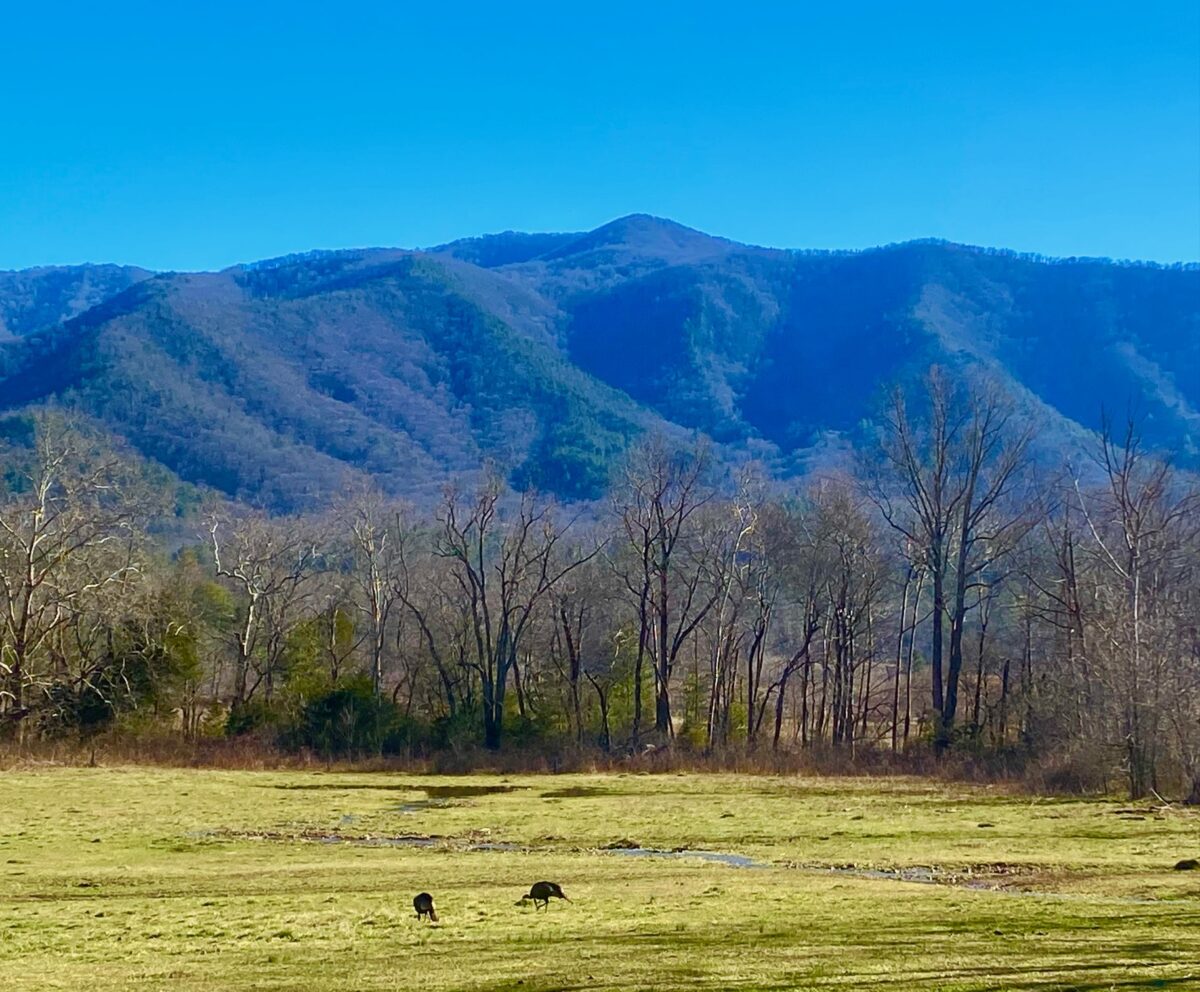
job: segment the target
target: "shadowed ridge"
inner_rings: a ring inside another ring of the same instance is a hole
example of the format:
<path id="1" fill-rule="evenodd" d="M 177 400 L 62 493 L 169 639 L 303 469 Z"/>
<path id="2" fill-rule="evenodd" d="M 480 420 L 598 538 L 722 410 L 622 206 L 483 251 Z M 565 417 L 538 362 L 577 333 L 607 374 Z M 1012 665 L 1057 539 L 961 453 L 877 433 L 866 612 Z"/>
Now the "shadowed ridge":
<path id="1" fill-rule="evenodd" d="M 461 239 L 427 249 L 430 254 L 447 255 L 483 268 L 493 268 L 526 262 L 558 249 L 582 237 L 583 232 L 553 233 L 529 233 L 514 231 L 505 232 Z"/>
<path id="2" fill-rule="evenodd" d="M 168 277 L 151 275 L 101 300 L 95 305 L 59 323 L 43 327 L 20 338 L 0 339 L 0 408 L 11 409 L 24 404 L 37 404 L 53 396 L 75 388 L 103 369 L 103 362 L 97 353 L 97 342 L 101 329 L 108 323 L 136 313 L 139 309 L 162 298 Z"/>

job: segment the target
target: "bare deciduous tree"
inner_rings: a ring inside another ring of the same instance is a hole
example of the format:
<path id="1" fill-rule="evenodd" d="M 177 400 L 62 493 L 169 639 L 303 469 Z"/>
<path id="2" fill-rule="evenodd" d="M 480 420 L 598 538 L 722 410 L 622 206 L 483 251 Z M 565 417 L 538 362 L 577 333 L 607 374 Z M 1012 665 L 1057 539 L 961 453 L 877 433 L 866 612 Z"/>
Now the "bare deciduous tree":
<path id="1" fill-rule="evenodd" d="M 655 729 L 661 735 L 672 736 L 671 687 L 677 659 L 695 628 L 717 602 L 718 594 L 704 588 L 705 564 L 703 552 L 693 546 L 695 516 L 714 496 L 704 481 L 710 466 L 710 452 L 704 443 L 687 452 L 676 452 L 662 437 L 654 437 L 635 450 L 628 463 L 617 497 L 618 510 L 634 565 L 625 572 L 627 588 L 636 599 L 639 613 L 638 694 L 640 699 L 640 661 L 648 647 L 655 660 Z M 640 721 L 640 701 L 635 712 L 635 721 Z"/>
<path id="2" fill-rule="evenodd" d="M 1011 401 L 995 386 L 985 381 L 959 388 L 943 371 L 934 366 L 926 380 L 924 417 L 912 418 L 903 391 L 895 390 L 887 412 L 884 443 L 884 472 L 874 476 L 868 489 L 887 522 L 916 549 L 929 577 L 933 597 L 931 635 L 931 702 L 938 722 L 936 740 L 940 750 L 949 745 L 957 713 L 965 623 L 972 606 L 969 595 L 980 573 L 1013 548 L 1023 531 L 1033 523 L 1027 507 L 1011 500 L 1026 461 L 1033 427 L 1020 422 Z M 948 666 L 945 657 L 945 620 L 950 624 Z"/>
<path id="3" fill-rule="evenodd" d="M 307 582 L 315 575 L 319 543 L 310 526 L 298 520 L 275 520 L 256 513 L 236 519 L 213 517 L 208 529 L 216 574 L 229 582 L 239 596 L 239 619 L 233 634 L 235 657 L 232 705 L 243 705 L 262 686 L 268 697 L 272 694 L 285 643 L 285 635 L 301 609 Z"/>
<path id="4" fill-rule="evenodd" d="M 64 676 L 65 655 L 54 647 L 57 636 L 91 609 L 94 616 L 104 611 L 104 597 L 122 593 L 142 572 L 141 537 L 135 483 L 121 460 L 58 414 L 47 414 L 36 418 L 33 452 L 13 458 L 23 483 L 0 509 L 0 691 L 5 719 L 23 729 L 25 718 L 48 698 L 49 689 Z M 96 683 L 104 664 L 93 657 L 74 674 L 75 685 Z"/>
<path id="5" fill-rule="evenodd" d="M 537 607 L 565 576 L 597 554 L 600 547 L 563 561 L 555 553 L 565 531 L 555 521 L 551 504 L 539 504 L 531 493 L 523 495 L 514 513 L 506 514 L 500 504 L 502 487 L 495 477 L 482 486 L 472 501 L 465 503 L 454 489 L 448 490 L 439 517 L 441 527 L 435 551 L 451 563 L 453 577 L 460 591 L 462 609 L 473 636 L 473 658 L 469 663 L 480 678 L 485 746 L 495 749 L 501 745 L 508 683 L 517 667 L 521 649 Z"/>

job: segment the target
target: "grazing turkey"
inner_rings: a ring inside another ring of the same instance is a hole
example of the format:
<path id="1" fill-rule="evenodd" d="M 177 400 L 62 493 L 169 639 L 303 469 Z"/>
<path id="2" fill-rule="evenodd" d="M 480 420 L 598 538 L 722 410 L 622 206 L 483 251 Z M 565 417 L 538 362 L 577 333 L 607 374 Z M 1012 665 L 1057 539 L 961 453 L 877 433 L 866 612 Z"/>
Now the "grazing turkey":
<path id="1" fill-rule="evenodd" d="M 563 892 L 559 884 L 546 881 L 540 881 L 533 884 L 526 898 L 532 900 L 536 910 L 540 904 L 547 909 L 550 898 L 557 898 L 570 901 Z"/>
<path id="2" fill-rule="evenodd" d="M 422 892 L 413 899 L 413 905 L 419 920 L 427 915 L 432 922 L 436 922 L 438 918 L 434 903 L 433 897 L 427 892 Z"/>

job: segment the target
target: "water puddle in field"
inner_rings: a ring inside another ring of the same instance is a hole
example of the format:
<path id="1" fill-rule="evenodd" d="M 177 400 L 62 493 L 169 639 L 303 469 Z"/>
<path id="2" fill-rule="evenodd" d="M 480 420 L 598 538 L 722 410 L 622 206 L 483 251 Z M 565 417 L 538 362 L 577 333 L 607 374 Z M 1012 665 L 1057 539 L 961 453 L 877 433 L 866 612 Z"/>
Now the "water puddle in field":
<path id="1" fill-rule="evenodd" d="M 431 809 L 439 809 L 446 808 L 452 804 L 449 801 L 441 799 L 414 800 L 403 803 L 391 810 L 393 812 L 410 815 L 422 812 Z"/>
<path id="2" fill-rule="evenodd" d="M 610 846 L 603 849 L 605 853 L 625 857 L 646 857 L 686 859 L 722 864 L 737 868 L 786 868 L 812 873 L 880 880 L 888 880 L 930 884 L 943 884 L 985 889 L 991 888 L 990 883 L 925 866 L 890 869 L 869 868 L 852 865 L 829 866 L 820 864 L 776 863 L 761 861 L 740 854 L 698 849 L 659 849 L 636 846 Z"/>
<path id="3" fill-rule="evenodd" d="M 640 847 L 611 847 L 603 849 L 605 854 L 629 857 L 646 857 L 688 859 L 722 864 L 738 868 L 770 868 L 774 866 L 766 862 L 761 862 L 740 854 L 693 849 L 675 849 L 671 850 Z"/>

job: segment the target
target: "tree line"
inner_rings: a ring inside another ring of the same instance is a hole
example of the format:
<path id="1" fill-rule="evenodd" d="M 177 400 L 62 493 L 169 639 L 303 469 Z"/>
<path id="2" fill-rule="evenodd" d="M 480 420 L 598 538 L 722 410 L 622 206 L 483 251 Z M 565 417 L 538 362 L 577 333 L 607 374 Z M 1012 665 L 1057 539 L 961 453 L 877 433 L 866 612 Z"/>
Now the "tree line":
<path id="1" fill-rule="evenodd" d="M 252 734 L 274 746 L 356 756 L 481 746 L 623 751 L 668 745 L 700 752 L 813 750 L 863 754 L 963 754 L 1048 768 L 1060 784 L 1096 785 L 1120 779 L 1134 797 L 1171 789 L 1200 802 L 1200 490 L 1142 445 L 1135 424 L 1105 425 L 1085 460 L 1052 469 L 1032 453 L 1036 427 L 994 385 L 954 380 L 935 367 L 918 390 L 893 392 L 880 419 L 877 441 L 858 453 L 853 468 L 783 486 L 751 463 L 729 469 L 703 437 L 686 444 L 648 436 L 624 458 L 602 503 L 565 507 L 534 492 L 513 492 L 490 470 L 470 487 L 448 487 L 436 509 L 424 513 L 362 486 L 314 515 L 280 517 L 223 504 L 208 507 L 188 523 L 196 537 L 178 546 L 160 535 L 166 487 L 93 434 L 52 412 L 37 416 L 26 441 L 5 448 L 0 509 L 0 722 L 9 741 L 96 736 L 109 730 L 200 738 Z"/>

